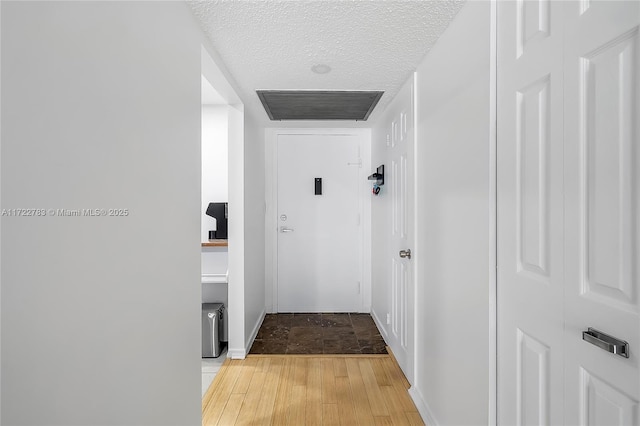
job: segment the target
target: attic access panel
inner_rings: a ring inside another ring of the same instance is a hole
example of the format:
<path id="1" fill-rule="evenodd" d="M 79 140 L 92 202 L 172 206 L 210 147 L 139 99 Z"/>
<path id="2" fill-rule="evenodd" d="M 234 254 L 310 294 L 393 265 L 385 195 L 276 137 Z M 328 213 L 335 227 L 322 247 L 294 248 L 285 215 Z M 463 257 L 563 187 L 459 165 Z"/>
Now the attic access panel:
<path id="1" fill-rule="evenodd" d="M 366 121 L 384 92 L 380 91 L 300 91 L 256 90 L 258 95 L 268 115 L 271 120 L 359 120 Z"/>

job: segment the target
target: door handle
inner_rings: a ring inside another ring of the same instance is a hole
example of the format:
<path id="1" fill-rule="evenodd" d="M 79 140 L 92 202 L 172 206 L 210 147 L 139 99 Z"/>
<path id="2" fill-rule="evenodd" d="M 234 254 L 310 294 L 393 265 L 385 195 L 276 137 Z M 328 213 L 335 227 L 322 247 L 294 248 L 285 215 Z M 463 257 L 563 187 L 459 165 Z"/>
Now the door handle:
<path id="1" fill-rule="evenodd" d="M 409 249 L 405 250 L 400 250 L 399 252 L 399 256 L 402 258 L 406 258 L 411 259 L 411 250 Z"/>
<path id="2" fill-rule="evenodd" d="M 280 226 L 280 232 L 283 233 L 291 232 L 295 231 L 293 229 L 282 226 L 281 228 Z"/>
<path id="3" fill-rule="evenodd" d="M 614 354 L 627 358 L 629 358 L 629 351 L 628 342 L 616 338 L 589 327 L 587 331 L 583 331 L 582 335 L 584 340 L 602 349 Z"/>

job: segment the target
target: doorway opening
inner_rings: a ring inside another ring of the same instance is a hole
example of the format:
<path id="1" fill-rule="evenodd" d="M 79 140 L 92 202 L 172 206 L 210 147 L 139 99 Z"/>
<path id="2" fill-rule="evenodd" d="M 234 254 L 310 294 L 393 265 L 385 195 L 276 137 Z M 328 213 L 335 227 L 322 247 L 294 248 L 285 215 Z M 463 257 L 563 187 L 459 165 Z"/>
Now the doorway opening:
<path id="1" fill-rule="evenodd" d="M 244 107 L 239 97 L 207 50 L 201 47 L 201 100 L 202 108 L 201 137 L 202 141 L 201 160 L 201 192 L 202 196 L 201 213 L 201 267 L 202 303 L 224 305 L 215 326 L 208 327 L 204 312 L 202 326 L 203 355 L 202 368 L 202 395 L 206 391 L 224 360 L 234 352 L 240 352 L 244 355 L 244 145 Z M 208 346 L 216 347 L 219 340 L 223 351 L 207 351 Z"/>

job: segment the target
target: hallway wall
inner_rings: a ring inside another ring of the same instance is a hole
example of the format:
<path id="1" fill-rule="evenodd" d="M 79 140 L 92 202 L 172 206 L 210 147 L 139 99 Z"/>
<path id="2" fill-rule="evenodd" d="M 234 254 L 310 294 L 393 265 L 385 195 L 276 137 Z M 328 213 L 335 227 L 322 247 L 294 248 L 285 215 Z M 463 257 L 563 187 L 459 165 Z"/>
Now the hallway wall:
<path id="1" fill-rule="evenodd" d="M 433 425 L 466 425 L 485 424 L 490 421 L 491 379 L 490 355 L 491 335 L 491 249 L 490 222 L 491 218 L 490 191 L 490 2 L 467 2 L 416 70 L 416 142 L 415 146 L 416 220 L 416 242 L 412 259 L 416 281 L 415 304 L 415 373 L 408 380 L 413 384 L 410 392 L 426 423 Z M 392 201 L 390 176 L 379 196 L 373 197 L 372 212 L 373 280 L 372 313 L 388 342 L 393 341 L 386 316 L 391 310 L 391 266 L 388 260 L 394 253 L 389 253 Z M 387 145 L 388 123 L 392 118 L 383 113 L 373 132 L 372 164 L 389 166 L 391 150 Z M 408 110 L 412 101 L 410 92 L 402 93 L 391 102 Z"/>
<path id="2" fill-rule="evenodd" d="M 417 257 L 416 380 L 411 392 L 428 424 L 475 425 L 489 423 L 490 379 L 490 307 L 492 263 L 491 259 L 490 212 L 490 2 L 467 2 L 417 70 L 417 141 L 416 145 L 418 214 Z"/>
<path id="3" fill-rule="evenodd" d="M 265 314 L 265 214 L 266 210 L 265 199 L 265 132 L 263 127 L 258 126 L 257 121 L 251 115 L 245 115 L 245 228 L 244 232 L 245 244 L 245 283 L 244 306 L 245 314 L 244 337 L 245 352 L 248 352 L 261 324 Z"/>
<path id="4" fill-rule="evenodd" d="M 200 379 L 200 115 L 201 45 L 207 43 L 188 6 L 182 2 L 2 2 L 2 147 L 1 158 L 2 208 L 82 209 L 109 208 L 128 209 L 127 217 L 53 217 L 2 217 L 2 384 L 2 424 L 33 424 L 66 425 L 81 424 L 196 425 L 201 423 Z"/>

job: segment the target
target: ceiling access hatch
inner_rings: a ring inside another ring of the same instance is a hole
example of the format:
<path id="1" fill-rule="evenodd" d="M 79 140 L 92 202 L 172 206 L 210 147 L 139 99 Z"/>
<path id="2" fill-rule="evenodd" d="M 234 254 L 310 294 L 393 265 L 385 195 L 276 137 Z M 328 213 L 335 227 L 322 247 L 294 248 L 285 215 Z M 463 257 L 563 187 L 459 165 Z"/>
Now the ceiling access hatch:
<path id="1" fill-rule="evenodd" d="M 256 90 L 258 95 L 268 115 L 271 120 L 347 120 L 366 121 L 385 91 L 331 91 L 309 90 Z"/>

